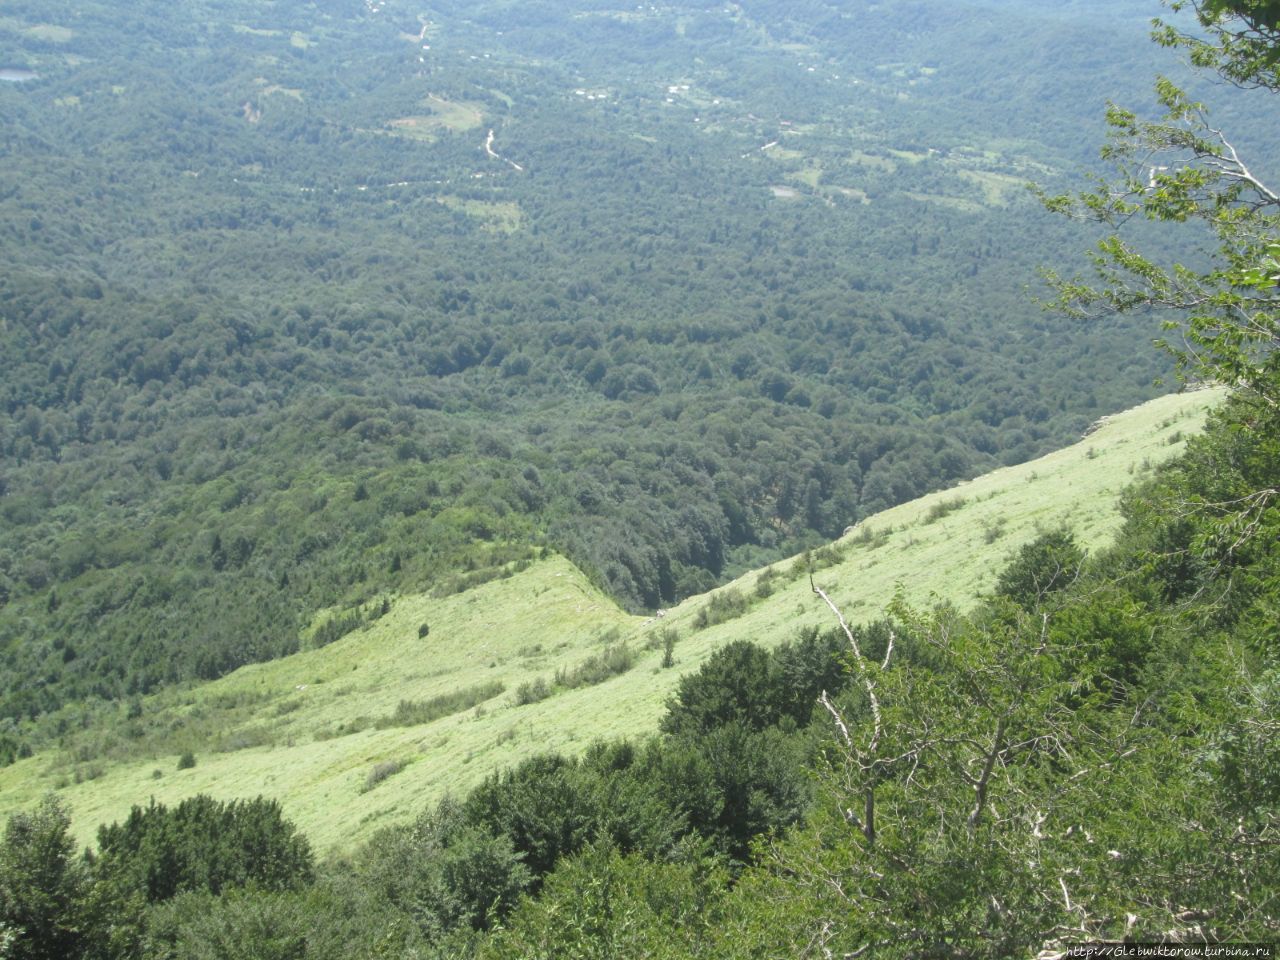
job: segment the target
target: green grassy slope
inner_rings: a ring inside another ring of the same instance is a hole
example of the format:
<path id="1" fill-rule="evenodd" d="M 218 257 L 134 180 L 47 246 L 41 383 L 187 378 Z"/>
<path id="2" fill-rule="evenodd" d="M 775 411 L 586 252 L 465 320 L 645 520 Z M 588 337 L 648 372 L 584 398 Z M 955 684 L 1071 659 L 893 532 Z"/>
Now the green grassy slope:
<path id="1" fill-rule="evenodd" d="M 677 679 L 730 640 L 779 643 L 807 624 L 830 625 L 830 615 L 808 589 L 806 557 L 748 574 L 718 592 L 737 590 L 743 600 L 730 620 L 696 629 L 708 596 L 692 597 L 659 618 L 629 616 L 558 556 L 446 599 L 398 596 L 386 615 L 326 647 L 240 670 L 216 682 L 150 697 L 116 724 L 68 733 L 64 747 L 0 769 L 0 814 L 29 806 L 47 791 L 57 788 L 71 807 L 79 840 L 91 843 L 98 824 L 120 818 L 149 796 L 170 804 L 199 791 L 221 798 L 273 795 L 322 851 L 347 849 L 381 826 L 407 819 L 447 791 L 461 792 L 483 775 L 541 750 L 575 751 L 595 739 L 651 732 Z M 1103 545 L 1118 527 L 1117 496 L 1146 466 L 1175 455 L 1221 393 L 1205 392 L 1164 397 L 1109 419 L 1078 444 L 1021 466 L 1007 468 L 876 515 L 813 557 L 818 579 L 853 620 L 875 617 L 898 588 L 914 603 L 936 598 L 964 602 L 989 587 L 1008 554 L 1041 530 L 1068 524 L 1086 548 Z M 517 685 L 575 666 L 621 640 L 640 655 L 632 670 L 599 684 L 560 692 L 538 703 L 514 705 Z M 487 702 L 426 724 L 378 729 L 374 722 L 393 713 L 401 699 L 421 700 L 496 681 L 507 688 Z M 679 630 L 674 669 L 661 670 L 657 636 L 664 626 Z M 370 770 L 393 760 L 405 767 L 366 790 Z M 177 754 L 189 748 L 197 755 L 196 767 L 179 771 Z"/>

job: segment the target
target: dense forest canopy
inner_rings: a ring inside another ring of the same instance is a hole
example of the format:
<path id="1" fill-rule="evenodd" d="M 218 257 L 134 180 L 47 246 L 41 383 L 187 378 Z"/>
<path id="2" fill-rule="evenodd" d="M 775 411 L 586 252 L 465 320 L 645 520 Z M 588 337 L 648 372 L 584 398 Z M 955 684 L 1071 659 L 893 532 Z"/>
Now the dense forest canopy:
<path id="1" fill-rule="evenodd" d="M 508 38 L 457 63 L 475 79 L 505 77 L 503 121 L 442 133 L 441 111 L 354 127 L 359 83 L 324 74 L 312 51 L 330 42 L 353 64 L 396 62 L 362 32 L 395 13 L 394 0 L 368 0 L 360 16 L 334 1 L 231 31 L 264 44 L 256 67 L 291 59 L 304 109 L 321 87 L 317 140 L 347 137 L 333 159 L 411 149 L 496 181 L 417 195 L 422 210 L 454 215 L 453 229 L 413 250 L 444 272 L 395 286 L 411 255 L 390 240 L 413 219 L 333 175 L 305 217 L 270 199 L 276 169 L 248 149 L 225 194 L 173 179 L 174 213 L 208 202 L 209 224 L 174 230 L 122 169 L 112 220 L 47 213 L 18 228 L 82 251 L 55 271 L 24 247 L 3 287 L 10 409 L 4 503 L 10 670 L 67 617 L 98 624 L 49 642 L 40 687 L 8 701 L 26 714 L 85 690 L 93 658 L 111 683 L 145 685 L 271 653 L 325 595 L 350 605 L 305 636 L 324 643 L 328 624 L 382 615 L 369 587 L 457 590 L 548 542 L 577 552 L 618 590 L 682 591 L 751 557 L 824 532 L 822 476 L 849 482 L 853 515 L 900 493 L 868 490 L 884 457 L 901 473 L 930 456 L 959 458 L 926 484 L 1052 441 L 1080 390 L 1118 397 L 1108 364 L 1140 355 L 1149 311 L 1164 315 L 1177 374 L 1230 384 L 1233 393 L 1182 457 L 1130 489 L 1118 542 L 1089 557 L 1066 530 L 1046 532 L 1008 557 L 993 592 L 966 610 L 893 603 L 875 623 L 850 626 L 812 571 L 808 582 L 833 619 L 782 644 L 729 643 L 680 680 L 657 735 L 534 756 L 378 835 L 352 855 L 321 862 L 275 802 L 193 797 L 171 808 L 153 801 L 99 832 L 97 852 L 76 856 L 58 797 L 10 817 L 0 842 L 0 953 L 16 958 L 433 958 L 1066 957 L 1081 943 L 1270 944 L 1280 938 L 1280 285 L 1280 193 L 1180 83 L 1161 78 L 1157 119 L 1113 105 L 1104 155 L 1116 168 L 1085 194 L 1040 194 L 1045 206 L 1101 228 L 1091 279 L 1050 273 L 1060 307 L 1091 333 L 1003 313 L 953 268 L 966 230 L 1006 225 L 1015 239 L 1059 237 L 1025 208 L 955 191 L 985 169 L 900 146 L 862 147 L 852 166 L 886 172 L 877 194 L 839 180 L 818 130 L 774 133 L 796 157 L 721 156 L 672 114 L 696 75 L 650 92 L 657 153 L 629 144 L 638 128 L 584 122 L 579 140 L 541 141 L 587 84 L 555 94 L 549 42 L 566 6 L 484 3 L 453 28 L 408 32 L 417 60 L 454 39 Z M 601 18 L 598 75 L 639 76 L 643 49 L 712 51 L 734 39 L 778 69 L 843 24 L 841 8 L 817 3 L 702 8 L 574 6 L 573 23 Z M 1202 0 L 1156 36 L 1232 83 L 1280 94 L 1280 10 L 1274 0 Z M 76 28 L 6 17 L 17 132 L 46 163 L 23 167 L 31 183 L 59 165 L 32 112 L 66 97 L 90 59 L 66 59 Z M 147 674 L 147 655 L 121 666 L 113 639 L 172 643 L 162 624 L 179 609 L 201 640 L 170 675 Z M 633 181 L 600 168 L 575 207 L 537 164 L 567 172 L 610 150 L 643 152 Z M 221 19 L 170 22 L 138 61 L 217 50 Z M 260 583 L 262 647 L 247 649 L 212 631 Z M 904 49 L 917 50 L 952 13 L 925 3 L 897 7 Z M 914 83 L 946 69 L 925 60 L 879 78 L 876 93 L 910 113 Z M 1128 6 L 1083 2 L 1043 8 L 1105 36 Z M 288 221 L 312 264 L 278 262 L 265 241 Z M 268 114 L 256 99 L 221 118 L 248 145 Z M 655 513 L 627 539 L 604 525 L 638 497 Z M 1015 415 L 980 389 L 1033 378 Z M 994 282 L 1029 253 L 1014 243 L 974 274 Z M 715 173 L 735 204 L 721 211 L 689 176 Z M 647 215 L 663 225 L 631 249 L 624 227 Z M 273 304 L 265 277 L 293 278 L 292 305 Z M 889 374 L 920 354 L 932 367 L 911 384 Z M 912 254 L 871 243 L 911 229 Z M 936 136 L 959 131 L 939 92 Z M 917 196 L 889 171 L 933 176 Z M 653 297 L 649 314 L 622 310 L 636 289 Z M 700 360 L 684 380 L 667 367 L 689 352 Z M 214 97 L 224 73 L 192 71 Z M 200 275 L 177 269 L 201 242 Z M 139 156 L 138 170 L 157 172 L 167 158 Z M 347 234 L 367 237 L 355 269 Z M 14 185 L 5 203 L 33 202 Z"/>
<path id="2" fill-rule="evenodd" d="M 672 4 L 624 9 L 608 3 L 196 2 L 132 5 L 15 1 L 0 16 L 0 65 L 31 74 L 1 84 L 0 240 L 8 268 L 0 276 L 0 712 L 15 720 L 39 716 L 72 697 L 134 695 L 332 638 L 312 629 L 321 610 L 354 624 L 387 592 L 460 589 L 546 546 L 566 553 L 632 608 L 658 608 L 758 563 L 831 537 L 867 514 L 996 465 L 1022 460 L 1078 436 L 1095 417 L 1150 396 L 1167 362 L 1142 346 L 1158 328 L 1142 315 L 1081 324 L 1042 315 L 1026 294 L 1035 266 L 1084 245 L 1080 229 L 1042 213 L 1022 188 L 1028 178 L 1052 182 L 1081 164 L 1106 95 L 1137 94 L 1149 73 L 1144 4 Z"/>

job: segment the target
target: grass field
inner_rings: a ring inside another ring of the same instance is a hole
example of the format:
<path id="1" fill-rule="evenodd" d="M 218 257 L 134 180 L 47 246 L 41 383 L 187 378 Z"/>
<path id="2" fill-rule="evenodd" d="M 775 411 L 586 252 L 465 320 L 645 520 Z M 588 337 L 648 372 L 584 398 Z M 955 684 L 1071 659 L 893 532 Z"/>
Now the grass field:
<path id="1" fill-rule="evenodd" d="M 236 23 L 231 25 L 233 32 L 240 34 L 266 37 L 283 36 L 283 31 L 278 29 L 256 28 L 243 24 Z"/>
<path id="2" fill-rule="evenodd" d="M 429 112 L 423 115 L 410 116 L 391 120 L 388 125 L 391 131 L 397 135 L 413 139 L 428 141 L 433 140 L 440 130 L 462 132 L 480 127 L 484 119 L 481 105 L 464 101 L 450 101 L 431 94 L 422 102 Z"/>
<path id="3" fill-rule="evenodd" d="M 43 23 L 30 24 L 12 17 L 0 16 L 0 28 L 14 31 L 36 40 L 49 43 L 62 44 L 70 42 L 75 37 L 75 32 L 71 29 L 63 26 Z"/>
<path id="4" fill-rule="evenodd" d="M 985 203 L 989 206 L 1004 206 L 1012 197 L 1026 192 L 1027 178 L 984 170 L 960 170 L 959 175 L 977 185 L 984 191 Z"/>
<path id="5" fill-rule="evenodd" d="M 484 775 L 546 749 L 577 752 L 593 740 L 652 732 L 677 679 L 731 640 L 746 638 L 769 646 L 790 638 L 804 625 L 830 625 L 831 615 L 810 592 L 806 570 L 815 562 L 817 579 L 854 621 L 875 618 L 897 590 L 918 605 L 944 599 L 963 604 L 991 586 L 1009 553 L 1041 531 L 1067 525 L 1086 548 L 1104 545 L 1118 528 L 1117 497 L 1147 467 L 1175 455 L 1222 393 L 1206 391 L 1162 398 L 1106 421 L 1079 444 L 1024 465 L 1006 468 L 874 516 L 810 558 L 794 558 L 748 574 L 721 589 L 741 595 L 732 619 L 697 630 L 709 597 L 692 597 L 659 618 L 628 616 L 563 558 L 550 557 L 512 575 L 443 599 L 414 595 L 394 597 L 387 615 L 319 650 L 244 668 L 218 681 L 149 698 L 133 718 L 121 707 L 120 722 L 70 738 L 66 746 L 0 769 L 0 814 L 29 806 L 55 788 L 68 802 L 79 842 L 92 842 L 98 824 L 121 818 L 150 796 L 169 804 L 200 791 L 221 798 L 273 795 L 322 852 L 347 850 L 382 826 L 406 820 L 448 791 L 461 793 Z M 519 686 L 567 672 L 623 642 L 637 655 L 634 667 L 619 675 L 517 707 Z M 387 725 L 403 701 L 424 701 L 497 684 L 506 689 L 476 706 L 415 726 Z M 678 630 L 674 668 L 661 670 L 660 631 Z M 178 771 L 178 754 L 189 748 L 196 756 L 195 767 Z"/>
<path id="6" fill-rule="evenodd" d="M 301 89 L 284 87 L 276 84 L 270 84 L 264 79 L 260 78 L 254 82 L 263 86 L 261 93 L 262 96 L 282 95 L 296 100 L 300 102 L 303 100 L 303 94 Z"/>
<path id="7" fill-rule="evenodd" d="M 462 213 L 479 222 L 482 228 L 493 232 L 506 233 L 513 233 L 520 229 L 523 224 L 523 212 L 519 205 L 513 202 L 488 202 L 449 195 L 436 197 L 437 202 L 451 209 Z"/>
<path id="8" fill-rule="evenodd" d="M 931 194 L 909 191 L 905 191 L 904 195 L 919 202 L 926 203 L 933 203 L 967 213 L 974 213 L 982 210 L 982 203 L 966 198 L 935 194 Z"/>

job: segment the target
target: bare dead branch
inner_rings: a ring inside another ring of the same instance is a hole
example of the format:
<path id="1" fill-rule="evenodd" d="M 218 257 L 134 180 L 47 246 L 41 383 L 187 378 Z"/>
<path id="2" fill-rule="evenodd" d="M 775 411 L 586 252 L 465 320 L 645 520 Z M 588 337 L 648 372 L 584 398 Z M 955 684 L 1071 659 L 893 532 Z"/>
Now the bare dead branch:
<path id="1" fill-rule="evenodd" d="M 869 755 L 874 755 L 882 734 L 882 718 L 879 700 L 875 691 L 875 684 L 869 672 L 858 641 L 840 609 L 821 588 L 817 586 L 811 575 L 810 582 L 813 592 L 820 597 L 835 615 L 849 643 L 854 655 L 855 668 L 858 672 L 861 683 L 868 697 L 873 721 L 873 735 L 865 752 Z"/>
<path id="2" fill-rule="evenodd" d="M 846 745 L 850 750 L 854 749 L 852 738 L 845 722 L 842 716 L 835 706 L 831 703 L 827 691 L 823 690 L 818 702 L 830 713 L 839 732 Z"/>

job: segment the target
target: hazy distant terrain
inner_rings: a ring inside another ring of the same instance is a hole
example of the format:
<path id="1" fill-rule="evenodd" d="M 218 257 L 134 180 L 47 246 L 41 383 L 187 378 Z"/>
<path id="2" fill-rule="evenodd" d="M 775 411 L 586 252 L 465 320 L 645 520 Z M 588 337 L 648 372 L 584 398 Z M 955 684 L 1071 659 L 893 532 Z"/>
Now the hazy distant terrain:
<path id="1" fill-rule="evenodd" d="M 1140 316 L 1084 325 L 1045 315 L 1032 301 L 1035 267 L 1084 248 L 1086 235 L 1041 213 L 1023 185 L 1074 173 L 1099 140 L 1104 96 L 1141 96 L 1152 64 L 1142 4 L 733 4 L 479 3 L 68 3 L 7 2 L 0 18 L 0 63 L 38 76 L 0 85 L 4 124 L 0 178 L 0 452 L 0 623 L 7 716 L 35 715 L 75 696 L 122 697 L 305 647 L 318 610 L 344 609 L 353 624 L 383 591 L 458 589 L 547 544 L 566 553 L 631 610 L 665 606 L 747 568 L 834 536 L 863 516 L 952 481 L 1074 440 L 1095 417 L 1151 396 L 1163 363 Z"/>

